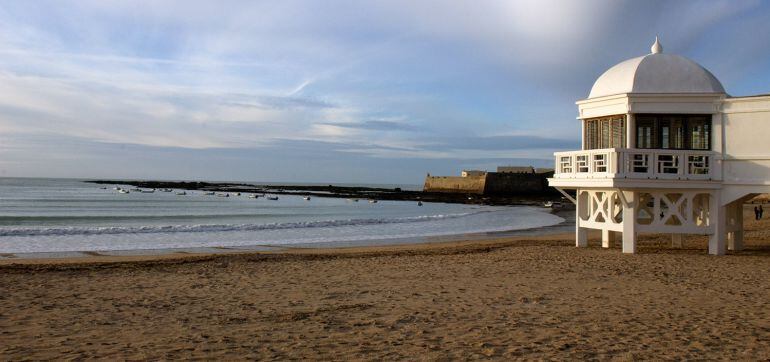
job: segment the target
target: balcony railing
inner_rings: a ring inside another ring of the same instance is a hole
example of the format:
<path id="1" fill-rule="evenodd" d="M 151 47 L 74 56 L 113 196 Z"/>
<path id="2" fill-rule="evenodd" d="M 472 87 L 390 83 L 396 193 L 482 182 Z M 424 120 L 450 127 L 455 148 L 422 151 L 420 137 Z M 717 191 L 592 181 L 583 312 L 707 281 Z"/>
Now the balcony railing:
<path id="1" fill-rule="evenodd" d="M 616 149 L 600 149 L 564 152 L 555 152 L 555 178 L 613 178 L 707 180 L 717 179 L 713 164 L 715 152 L 709 151 L 652 149 Z"/>

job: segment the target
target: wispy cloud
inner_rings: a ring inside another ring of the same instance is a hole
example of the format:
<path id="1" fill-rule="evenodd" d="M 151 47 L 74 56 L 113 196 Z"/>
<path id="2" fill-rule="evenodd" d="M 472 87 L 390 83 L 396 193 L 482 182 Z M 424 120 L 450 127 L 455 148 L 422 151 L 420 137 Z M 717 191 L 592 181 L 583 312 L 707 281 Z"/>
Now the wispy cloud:
<path id="1" fill-rule="evenodd" d="M 362 182 L 392 176 L 394 181 L 421 177 L 423 171 L 448 170 L 448 165 L 511 160 L 549 162 L 551 151 L 578 147 L 579 131 L 574 101 L 586 95 L 594 79 L 606 68 L 622 60 L 645 53 L 654 35 L 661 35 L 667 51 L 683 53 L 712 68 L 728 89 L 743 93 L 767 93 L 769 44 L 754 35 L 769 29 L 770 5 L 759 1 L 656 1 L 634 2 L 591 0 L 501 1 L 483 0 L 472 3 L 436 1 L 286 1 L 278 2 L 224 1 L 220 2 L 160 1 L 119 2 L 94 0 L 0 3 L 0 136 L 0 164 L 8 175 L 37 175 L 31 165 L 53 176 L 73 176 L 98 169 L 75 161 L 86 158 L 105 175 L 122 172 L 190 176 L 194 161 L 145 168 L 153 151 L 177 159 L 222 157 L 239 160 L 281 158 L 286 161 L 268 168 L 248 168 L 252 179 L 267 178 L 277 171 L 298 179 L 330 176 L 321 167 L 335 167 L 339 175 L 355 171 Z M 128 150 L 144 161 L 116 166 L 109 157 L 126 157 Z M 406 163 L 402 173 L 378 174 L 374 167 Z M 205 178 L 218 178 L 225 168 L 201 168 Z M 56 151 L 45 144 L 61 144 Z"/>

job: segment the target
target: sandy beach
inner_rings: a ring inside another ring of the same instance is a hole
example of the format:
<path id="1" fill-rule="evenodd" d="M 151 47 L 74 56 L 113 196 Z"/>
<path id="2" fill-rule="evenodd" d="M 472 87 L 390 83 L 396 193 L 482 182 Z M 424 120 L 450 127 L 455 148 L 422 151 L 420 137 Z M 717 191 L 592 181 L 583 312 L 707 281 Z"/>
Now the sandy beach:
<path id="1" fill-rule="evenodd" d="M 671 248 L 665 235 L 641 238 L 639 255 L 621 255 L 619 248 L 601 249 L 595 234 L 588 249 L 574 248 L 571 234 L 387 247 L 293 250 L 288 252 L 215 255 L 174 255 L 52 260 L 4 261 L 0 268 L 0 359 L 235 359 L 439 360 L 450 359 L 713 359 L 766 360 L 770 354 L 770 222 L 748 220 L 745 251 L 720 257 L 706 255 L 706 237 L 689 237 L 682 248 Z"/>

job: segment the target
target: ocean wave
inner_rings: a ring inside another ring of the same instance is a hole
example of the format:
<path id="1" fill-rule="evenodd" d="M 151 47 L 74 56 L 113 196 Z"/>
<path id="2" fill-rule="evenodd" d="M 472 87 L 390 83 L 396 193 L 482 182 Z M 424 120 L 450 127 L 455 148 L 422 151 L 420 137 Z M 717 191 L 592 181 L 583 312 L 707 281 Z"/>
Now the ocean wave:
<path id="1" fill-rule="evenodd" d="M 416 216 L 417 217 L 393 218 L 384 219 L 380 218 L 295 222 L 259 224 L 209 224 L 187 225 L 167 225 L 104 227 L 59 227 L 37 228 L 0 228 L 0 237 L 45 236 L 84 235 L 140 234 L 163 233 L 188 233 L 211 232 L 242 231 L 279 230 L 287 229 L 360 226 L 386 224 L 393 224 L 423 222 L 460 218 L 489 211 L 477 211 L 465 213 Z"/>

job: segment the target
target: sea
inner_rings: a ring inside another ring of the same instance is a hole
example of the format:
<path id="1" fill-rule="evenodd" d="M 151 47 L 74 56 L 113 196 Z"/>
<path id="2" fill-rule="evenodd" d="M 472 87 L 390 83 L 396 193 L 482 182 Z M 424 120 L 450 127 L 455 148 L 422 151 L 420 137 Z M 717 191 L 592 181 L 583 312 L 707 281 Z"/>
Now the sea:
<path id="1" fill-rule="evenodd" d="M 102 185 L 71 179 L 17 178 L 0 178 L 0 254 L 184 249 L 199 248 L 242 248 L 341 245 L 366 245 L 393 240 L 423 242 L 430 237 L 534 229 L 564 223 L 564 219 L 541 207 L 521 206 L 491 206 L 425 202 L 420 206 L 414 201 L 379 201 L 373 204 L 363 199 L 358 201 L 341 198 L 312 197 L 309 201 L 300 196 L 278 195 L 278 201 L 230 193 L 230 197 L 211 196 L 201 191 L 187 191 L 187 195 L 177 195 L 177 191 L 145 193 L 134 191 L 126 194 L 118 192 L 115 187 L 133 189 L 128 185 Z"/>

